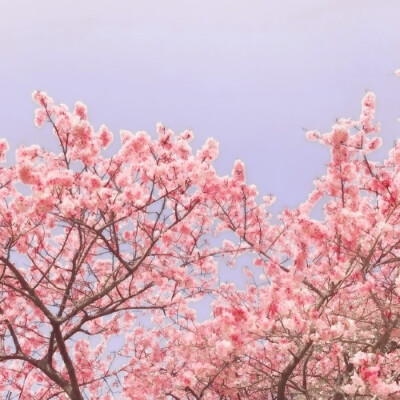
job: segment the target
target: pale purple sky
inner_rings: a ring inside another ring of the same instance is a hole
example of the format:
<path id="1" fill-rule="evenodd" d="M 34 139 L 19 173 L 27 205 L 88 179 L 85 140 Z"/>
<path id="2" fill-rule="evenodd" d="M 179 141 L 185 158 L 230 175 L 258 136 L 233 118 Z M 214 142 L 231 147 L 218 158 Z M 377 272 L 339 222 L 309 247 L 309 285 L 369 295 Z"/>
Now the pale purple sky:
<path id="1" fill-rule="evenodd" d="M 103 123 L 110 127 L 119 142 L 119 129 L 146 130 L 152 134 L 159 120 L 177 132 L 191 127 L 197 136 L 193 146 L 199 147 L 207 137 L 214 136 L 220 143 L 220 157 L 215 164 L 221 174 L 230 173 L 234 159 L 241 158 L 246 164 L 248 181 L 256 184 L 262 194 L 272 193 L 279 198 L 274 210 L 281 210 L 284 205 L 294 207 L 308 196 L 314 179 L 323 173 L 328 154 L 326 149 L 305 139 L 302 127 L 327 131 L 337 117 L 359 117 L 361 99 L 367 89 L 376 92 L 378 105 L 377 119 L 381 120 L 385 154 L 395 138 L 400 136 L 400 124 L 395 121 L 400 115 L 400 80 L 392 74 L 400 65 L 400 0 L 179 0 L 98 0 L 94 1 L 15 0 L 0 2 L 0 100 L 2 124 L 0 135 L 8 139 L 13 149 L 19 144 L 45 143 L 53 140 L 49 127 L 39 130 L 33 126 L 33 105 L 29 94 L 36 89 L 45 90 L 57 101 L 72 106 L 77 99 L 88 104 L 90 118 L 96 129 Z"/>

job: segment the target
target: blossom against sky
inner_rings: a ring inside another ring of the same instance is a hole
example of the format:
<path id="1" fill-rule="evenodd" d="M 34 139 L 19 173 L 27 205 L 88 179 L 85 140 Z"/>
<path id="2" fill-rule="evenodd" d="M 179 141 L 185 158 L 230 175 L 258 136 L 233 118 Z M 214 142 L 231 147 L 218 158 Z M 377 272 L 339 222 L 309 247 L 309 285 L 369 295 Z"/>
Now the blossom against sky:
<path id="1" fill-rule="evenodd" d="M 96 127 L 106 124 L 118 139 L 120 129 L 145 130 L 153 135 L 158 121 L 178 132 L 191 127 L 196 137 L 194 145 L 198 147 L 211 135 L 220 143 L 220 156 L 216 163 L 219 174 L 230 173 L 234 160 L 240 157 L 245 163 L 248 180 L 256 184 L 262 194 L 272 193 L 277 196 L 276 211 L 303 201 L 312 188 L 312 180 L 324 173 L 328 150 L 305 140 L 303 128 L 328 131 L 337 117 L 359 117 L 361 99 L 368 89 L 377 95 L 377 120 L 382 121 L 383 157 L 400 131 L 396 119 L 400 114 L 400 82 L 392 72 L 400 66 L 398 17 L 400 13 L 400 3 L 396 0 L 381 2 L 374 0 L 333 1 L 255 0 L 245 4 L 240 0 L 201 1 L 180 0 L 72 1 L 64 2 L 16 0 L 0 4 L 0 102 L 3 123 L 1 136 L 7 137 L 13 150 L 20 144 L 50 142 L 48 131 L 39 132 L 32 124 L 34 105 L 30 97 L 32 90 L 46 90 L 55 100 L 72 106 L 78 98 L 88 105 L 90 117 Z"/>

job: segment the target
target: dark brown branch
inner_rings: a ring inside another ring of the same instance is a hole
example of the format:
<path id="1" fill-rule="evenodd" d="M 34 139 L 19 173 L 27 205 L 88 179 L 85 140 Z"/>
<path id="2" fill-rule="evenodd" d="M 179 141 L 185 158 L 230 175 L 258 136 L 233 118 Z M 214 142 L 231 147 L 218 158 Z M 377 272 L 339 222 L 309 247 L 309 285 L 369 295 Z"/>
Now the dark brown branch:
<path id="1" fill-rule="evenodd" d="M 292 359 L 282 372 L 278 383 L 277 400 L 285 400 L 285 391 L 287 382 L 290 376 L 297 366 L 301 361 L 304 356 L 311 347 L 313 343 L 312 341 L 307 341 L 298 352 Z"/>

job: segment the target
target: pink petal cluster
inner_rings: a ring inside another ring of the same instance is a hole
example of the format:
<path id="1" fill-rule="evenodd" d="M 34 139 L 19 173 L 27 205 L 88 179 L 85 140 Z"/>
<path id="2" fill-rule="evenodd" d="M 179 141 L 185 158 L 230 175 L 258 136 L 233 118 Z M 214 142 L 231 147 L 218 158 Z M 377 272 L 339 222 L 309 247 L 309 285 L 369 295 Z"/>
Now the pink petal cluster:
<path id="1" fill-rule="evenodd" d="M 3 163 L 6 161 L 6 154 L 9 149 L 9 147 L 8 142 L 4 139 L 0 139 L 0 162 Z"/>

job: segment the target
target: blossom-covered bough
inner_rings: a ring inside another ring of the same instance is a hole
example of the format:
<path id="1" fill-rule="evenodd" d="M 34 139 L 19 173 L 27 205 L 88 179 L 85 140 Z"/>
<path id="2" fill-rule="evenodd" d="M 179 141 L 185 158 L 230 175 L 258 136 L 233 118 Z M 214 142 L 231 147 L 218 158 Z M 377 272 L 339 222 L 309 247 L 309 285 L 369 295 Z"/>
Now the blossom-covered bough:
<path id="1" fill-rule="evenodd" d="M 126 346 L 139 333 L 133 330 L 139 311 L 160 311 L 163 317 L 180 314 L 188 316 L 193 312 L 186 307 L 188 299 L 195 300 L 212 286 L 216 278 L 214 254 L 219 250 L 207 245 L 207 238 L 214 224 L 207 190 L 217 178 L 209 163 L 218 155 L 218 145 L 211 140 L 194 156 L 188 144 L 193 134 L 187 131 L 178 136 L 158 125 L 159 140 L 153 140 L 145 133 L 121 132 L 122 147 L 112 158 L 102 157 L 99 152 L 111 142 L 113 136 L 104 125 L 96 133 L 87 120 L 86 107 L 79 102 L 72 113 L 63 105 L 57 106 L 45 93 L 35 92 L 33 98 L 41 106 L 36 112 L 36 125 L 50 122 L 61 149 L 58 155 L 36 146 L 17 149 L 17 166 L 1 169 L 0 250 L 0 332 L 2 339 L 0 351 L 0 390 L 25 399 L 42 398 L 111 398 L 114 392 L 119 392 L 124 366 L 118 354 L 106 351 L 109 339 L 119 333 L 129 334 L 125 339 Z M 20 194 L 21 183 L 29 188 L 29 194 Z M 3 140 L 1 144 L 3 160 L 8 144 Z"/>
<path id="2" fill-rule="evenodd" d="M 125 382 L 126 394 L 132 393 L 136 387 L 150 398 L 203 399 L 400 399 L 400 269 L 400 173 L 400 143 L 396 144 L 383 163 L 369 161 L 368 155 L 380 146 L 379 126 L 374 124 L 375 96 L 368 92 L 362 101 L 362 112 L 358 121 L 340 119 L 328 134 L 322 135 L 315 131 L 307 133 L 307 137 L 330 147 L 332 157 L 325 176 L 315 182 L 315 188 L 307 200 L 296 209 L 284 211 L 280 216 L 280 224 L 273 226 L 268 223 L 268 212 L 255 200 L 256 193 L 242 182 L 243 171 L 237 164 L 229 189 L 232 202 L 222 193 L 216 194 L 216 215 L 226 227 L 237 234 L 239 243 L 225 243 L 224 250 L 251 251 L 256 255 L 254 264 L 262 270 L 265 283 L 249 278 L 247 291 L 238 291 L 233 284 L 224 284 L 215 290 L 212 319 L 201 324 L 191 321 L 181 321 L 180 329 L 170 326 L 163 329 L 168 344 L 162 348 L 162 354 L 155 350 L 160 333 L 155 331 L 151 342 L 146 337 L 146 343 L 137 342 L 136 347 L 142 350 L 141 356 L 130 361 L 130 375 Z M 309 217 L 316 207 L 323 207 L 323 216 L 318 220 Z M 157 385 L 149 385 L 156 378 Z"/>
<path id="3" fill-rule="evenodd" d="M 379 126 L 374 123 L 375 96 L 368 92 L 363 100 L 360 120 L 339 120 L 329 133 L 307 132 L 308 138 L 330 147 L 332 157 L 325 176 L 318 180 L 307 201 L 294 210 L 284 210 L 276 225 L 269 220 L 270 196 L 260 201 L 255 187 L 246 183 L 243 163 L 237 160 L 231 176 L 219 177 L 211 164 L 218 154 L 218 145 L 212 138 L 194 155 L 188 143 L 192 137 L 190 130 L 177 135 L 159 124 L 157 140 L 142 132 L 121 132 L 121 148 L 110 158 L 100 152 L 112 142 L 112 134 L 104 125 L 96 133 L 88 121 L 86 107 L 79 102 L 71 113 L 65 105 L 56 105 L 44 92 L 35 92 L 33 98 L 39 105 L 35 119 L 36 125 L 50 124 L 61 148 L 58 155 L 37 146 L 18 148 L 16 165 L 0 168 L 0 392 L 17 399 L 248 399 L 400 399 L 400 143 L 396 144 L 383 163 L 372 162 L 367 155 L 380 146 Z M 218 283 L 218 261 L 222 256 L 231 265 L 243 253 L 254 257 L 254 269 L 247 271 L 247 290 L 238 291 L 233 283 Z M 207 294 L 214 297 L 210 319 L 199 323 L 190 304 Z M 4 163 L 8 143 L 0 140 L 0 157 Z M 324 209 L 318 221 L 309 215 L 318 207 Z M 260 278 L 251 275 L 259 269 Z"/>

